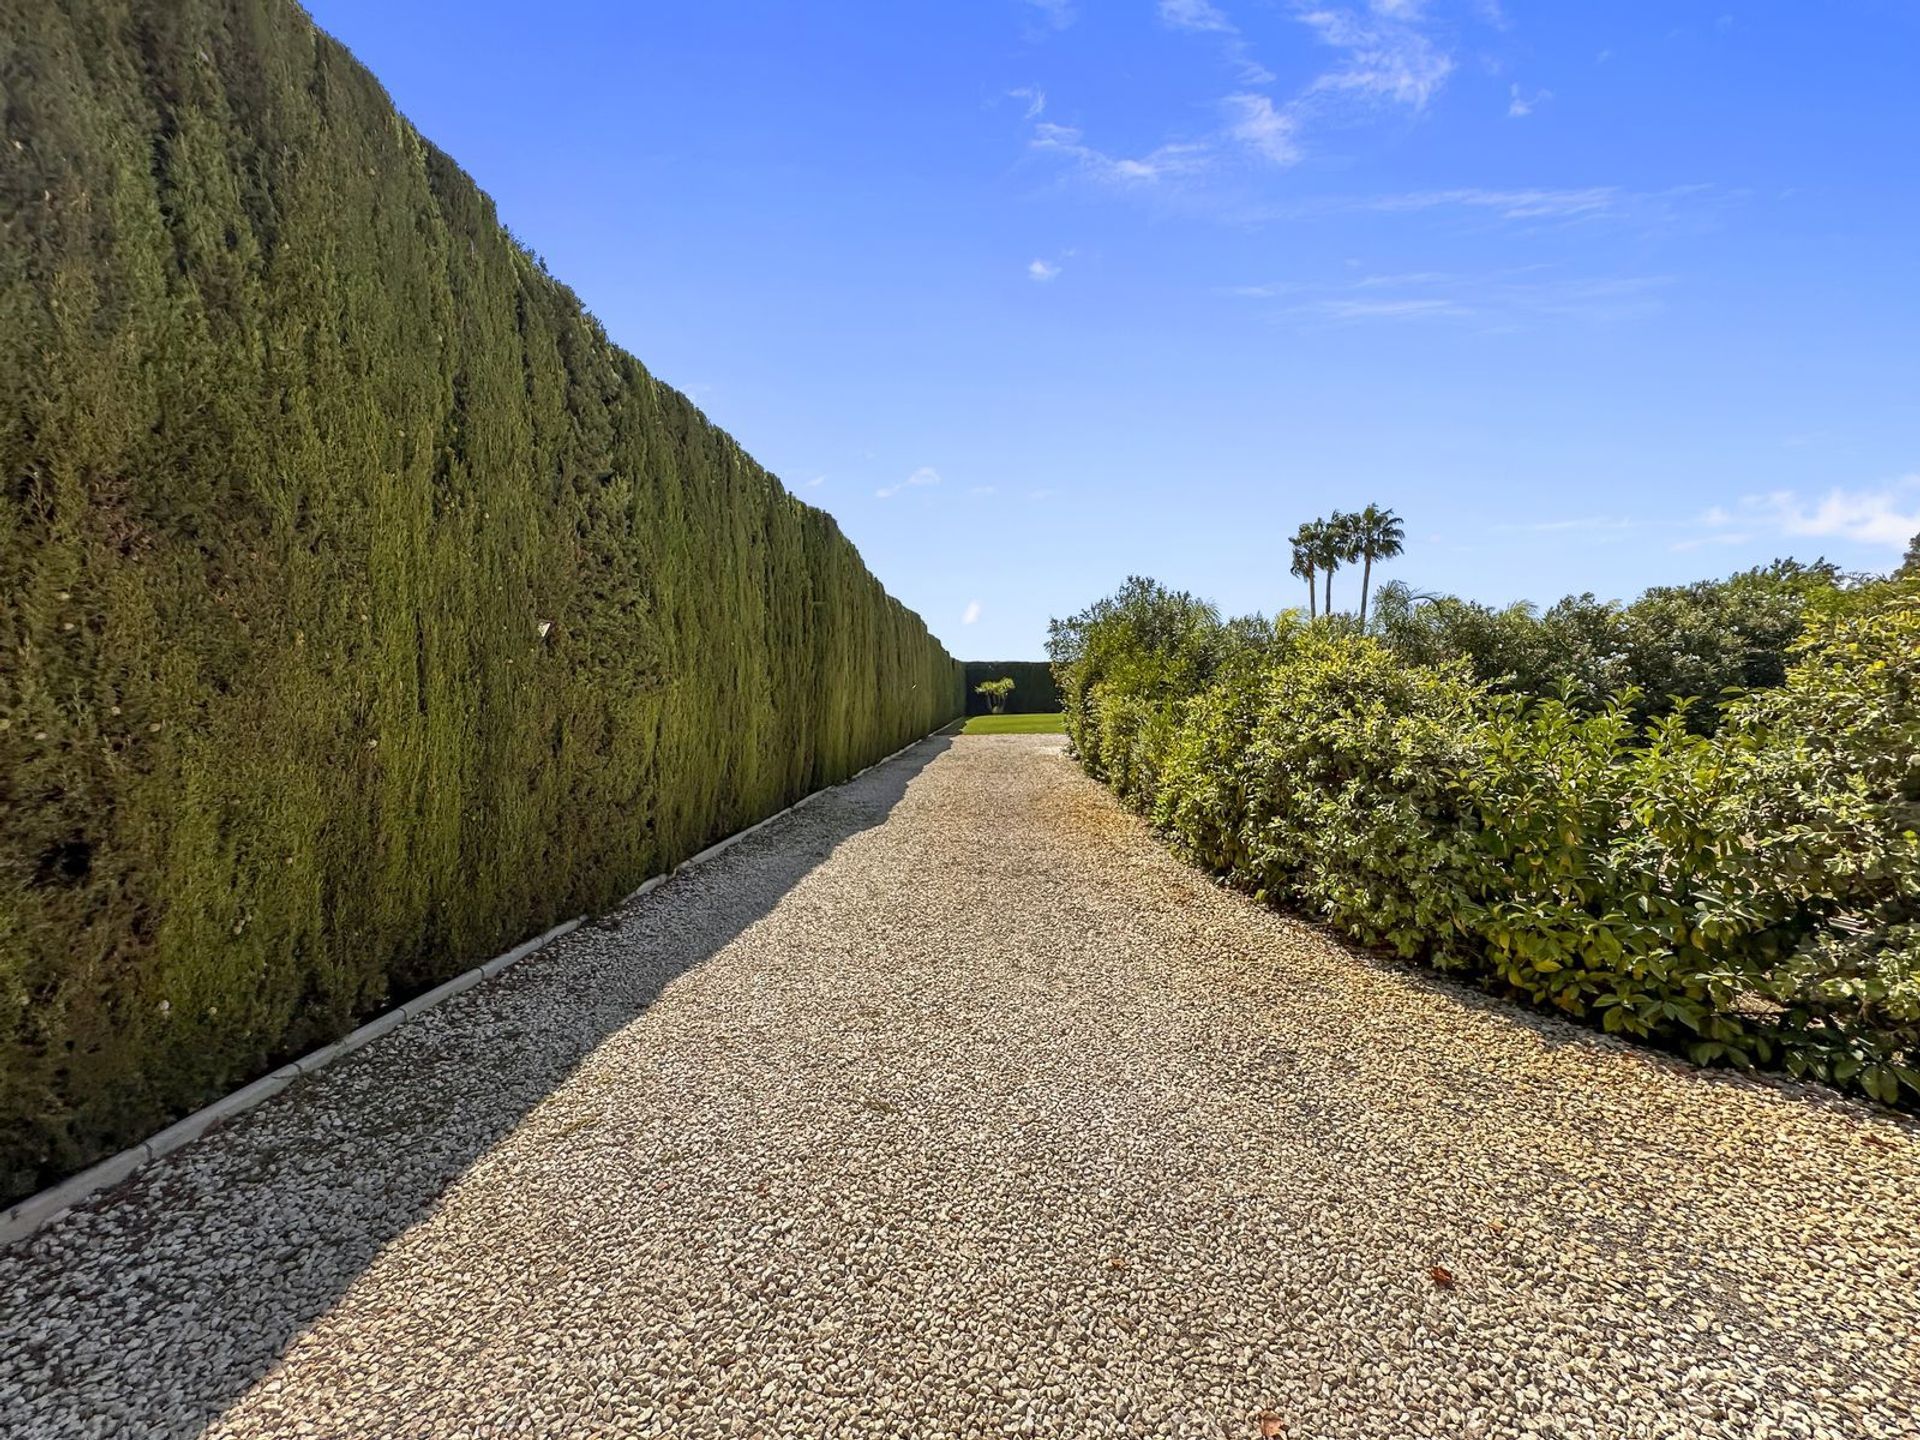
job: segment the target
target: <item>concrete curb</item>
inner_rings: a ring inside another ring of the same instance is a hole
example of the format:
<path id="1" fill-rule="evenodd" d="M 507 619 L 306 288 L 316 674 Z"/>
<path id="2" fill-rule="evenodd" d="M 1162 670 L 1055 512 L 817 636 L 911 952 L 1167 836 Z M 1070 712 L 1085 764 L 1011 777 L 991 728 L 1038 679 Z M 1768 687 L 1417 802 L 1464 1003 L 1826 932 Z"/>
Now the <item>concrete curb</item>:
<path id="1" fill-rule="evenodd" d="M 180 1149 L 223 1122 L 251 1110 L 303 1076 L 311 1074 L 499 973 L 577 928 L 587 917 L 581 916 L 566 921 L 496 957 L 379 1016 L 346 1035 L 234 1091 L 138 1143 L 0 1212 L 0 1250 L 24 1239 L 89 1198 L 124 1181 L 149 1162 Z M 640 885 L 619 903 L 618 910 L 645 896 L 682 871 L 708 861 L 763 828 L 906 753 L 927 740 L 952 732 L 950 726 L 929 733 L 835 784 L 808 793 L 793 804 L 721 840 Z"/>

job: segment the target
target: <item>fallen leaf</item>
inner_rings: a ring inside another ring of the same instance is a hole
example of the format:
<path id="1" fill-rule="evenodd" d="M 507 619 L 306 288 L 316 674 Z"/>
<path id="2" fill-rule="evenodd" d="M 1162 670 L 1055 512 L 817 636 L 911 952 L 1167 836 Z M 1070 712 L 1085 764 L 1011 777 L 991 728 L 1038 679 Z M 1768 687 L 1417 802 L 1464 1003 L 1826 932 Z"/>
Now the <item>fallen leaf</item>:
<path id="1" fill-rule="evenodd" d="M 1111 1258 L 1108 1262 L 1109 1268 L 1116 1271 L 1124 1270 L 1128 1268 L 1128 1263 L 1126 1259 L 1117 1256 Z"/>
<path id="2" fill-rule="evenodd" d="M 1263 1440 L 1274 1440 L 1274 1437 L 1283 1437 L 1286 1429 L 1284 1422 L 1276 1415 L 1269 1412 L 1259 1416 L 1259 1434 Z"/>
<path id="3" fill-rule="evenodd" d="M 1440 1265 L 1435 1265 L 1429 1268 L 1428 1274 L 1435 1286 L 1442 1289 L 1452 1289 L 1455 1285 L 1455 1277 L 1449 1269 Z"/>

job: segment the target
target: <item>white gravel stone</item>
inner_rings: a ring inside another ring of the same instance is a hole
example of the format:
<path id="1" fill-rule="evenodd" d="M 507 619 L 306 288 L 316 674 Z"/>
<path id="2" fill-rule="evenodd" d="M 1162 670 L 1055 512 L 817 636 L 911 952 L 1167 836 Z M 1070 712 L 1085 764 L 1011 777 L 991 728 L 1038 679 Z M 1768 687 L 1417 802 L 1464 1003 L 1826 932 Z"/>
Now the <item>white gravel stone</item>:
<path id="1" fill-rule="evenodd" d="M 1920 1358 L 1920 1134 L 1912 1124 L 1816 1090 L 1699 1072 L 1367 956 L 1214 886 L 1167 855 L 1046 737 L 967 737 L 924 744 L 279 1095 L 0 1256 L 0 1434 L 11 1436 L 1014 1436 L 1257 1437 L 1277 1423 L 1286 1439 L 1836 1437 L 1912 1440 Z"/>

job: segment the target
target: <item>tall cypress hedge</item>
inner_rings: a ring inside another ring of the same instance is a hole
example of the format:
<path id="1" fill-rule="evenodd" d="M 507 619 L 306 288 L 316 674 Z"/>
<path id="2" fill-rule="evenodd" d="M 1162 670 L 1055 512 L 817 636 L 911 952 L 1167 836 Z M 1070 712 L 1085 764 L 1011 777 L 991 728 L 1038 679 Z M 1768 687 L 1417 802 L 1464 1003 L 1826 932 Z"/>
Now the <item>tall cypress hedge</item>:
<path id="1" fill-rule="evenodd" d="M 289 0 L 0 0 L 0 1163 L 0 1193 L 24 1193 L 559 918 L 603 906 L 690 852 L 934 729 L 962 709 L 961 671 L 915 616 L 886 594 L 828 516 L 797 501 L 679 394 L 651 378 L 500 225 L 488 197 L 398 114 L 375 79 Z"/>

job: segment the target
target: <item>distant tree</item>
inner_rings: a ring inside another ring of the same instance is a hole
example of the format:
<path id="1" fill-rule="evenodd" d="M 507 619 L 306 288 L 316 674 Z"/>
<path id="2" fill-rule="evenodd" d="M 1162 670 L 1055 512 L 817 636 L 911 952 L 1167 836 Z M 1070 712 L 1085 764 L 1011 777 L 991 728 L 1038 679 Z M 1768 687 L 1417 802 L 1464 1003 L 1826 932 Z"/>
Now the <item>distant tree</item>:
<path id="1" fill-rule="evenodd" d="M 1372 566 L 1376 560 L 1385 560 L 1400 555 L 1404 548 L 1404 525 L 1394 512 L 1370 504 L 1357 514 L 1346 517 L 1349 527 L 1349 541 L 1358 557 L 1364 563 L 1362 596 L 1359 615 L 1361 628 L 1366 628 Z"/>
<path id="2" fill-rule="evenodd" d="M 1348 533 L 1346 528 L 1347 516 L 1342 512 L 1336 511 L 1331 519 L 1315 521 L 1308 527 L 1312 534 L 1312 552 L 1316 567 L 1325 575 L 1325 589 L 1323 611 L 1329 617 L 1332 613 L 1331 586 L 1334 573 L 1342 563 L 1350 558 Z"/>
<path id="3" fill-rule="evenodd" d="M 1313 523 L 1309 522 L 1299 526 L 1292 540 L 1292 561 L 1290 573 L 1306 581 L 1309 597 L 1309 613 L 1311 618 L 1317 615 L 1317 596 L 1315 583 L 1317 567 L 1316 556 L 1316 539 Z"/>
<path id="4" fill-rule="evenodd" d="M 1917 533 L 1909 542 L 1903 561 L 1898 573 L 1902 575 L 1920 575 L 1920 533 Z"/>
<path id="5" fill-rule="evenodd" d="M 987 698 L 992 713 L 997 714 L 1001 713 L 1015 687 L 1015 681 L 1011 678 L 1002 678 L 983 682 L 975 687 L 976 692 Z"/>

